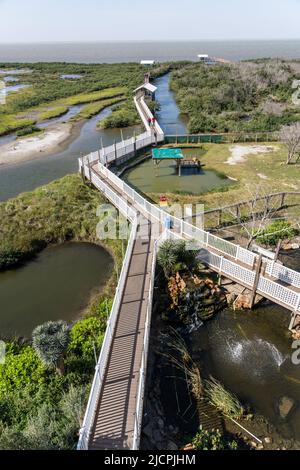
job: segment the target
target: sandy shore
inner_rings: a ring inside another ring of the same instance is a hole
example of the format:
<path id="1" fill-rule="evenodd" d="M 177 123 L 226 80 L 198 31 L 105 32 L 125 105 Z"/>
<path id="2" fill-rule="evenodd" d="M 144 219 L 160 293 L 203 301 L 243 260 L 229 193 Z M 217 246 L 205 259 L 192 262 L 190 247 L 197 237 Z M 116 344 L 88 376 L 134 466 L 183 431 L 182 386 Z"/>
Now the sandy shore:
<path id="1" fill-rule="evenodd" d="M 64 150 L 61 145 L 65 144 L 66 145 L 78 135 L 79 131 L 78 126 L 68 123 L 63 123 L 47 128 L 44 133 L 29 137 L 25 137 L 0 147 L 0 165 L 12 165 L 31 160 L 45 156 L 55 152 Z"/>
<path id="2" fill-rule="evenodd" d="M 235 145 L 230 147 L 231 156 L 225 163 L 231 165 L 235 165 L 239 163 L 242 163 L 246 161 L 246 157 L 250 155 L 264 154 L 276 151 L 277 147 L 276 146 L 258 145 Z"/>

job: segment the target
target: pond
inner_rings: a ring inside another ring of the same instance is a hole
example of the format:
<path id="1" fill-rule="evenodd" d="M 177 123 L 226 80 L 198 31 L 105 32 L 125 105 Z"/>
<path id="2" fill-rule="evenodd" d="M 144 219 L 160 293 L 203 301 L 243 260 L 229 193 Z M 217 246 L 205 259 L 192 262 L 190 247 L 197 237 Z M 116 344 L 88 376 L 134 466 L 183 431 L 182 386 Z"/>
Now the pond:
<path id="1" fill-rule="evenodd" d="M 192 334 L 189 339 L 195 357 L 199 358 L 201 370 L 206 376 L 210 374 L 222 382 L 227 388 L 233 392 L 244 402 L 250 404 L 252 410 L 266 417 L 279 435 L 283 438 L 290 441 L 289 445 L 299 449 L 300 443 L 300 408 L 299 404 L 300 390 L 300 366 L 293 364 L 291 356 L 293 352 L 292 345 L 293 341 L 288 331 L 290 312 L 270 302 L 265 301 L 252 311 L 234 311 L 230 309 L 225 310 L 217 315 L 214 319 Z M 296 406 L 294 411 L 285 420 L 281 418 L 278 406 L 280 399 L 285 396 L 295 401 Z M 292 255 L 286 253 L 281 256 L 289 267 L 300 270 L 300 250 Z"/>
<path id="2" fill-rule="evenodd" d="M 97 245 L 86 243 L 67 243 L 67 244 L 50 247 L 43 251 L 33 260 L 21 267 L 0 273 L 0 337 L 5 338 L 16 336 L 30 337 L 33 329 L 38 325 L 50 320 L 63 320 L 70 322 L 76 320 L 82 311 L 88 304 L 92 296 L 101 290 L 107 282 L 113 269 L 113 259 L 107 251 Z"/>
<path id="3" fill-rule="evenodd" d="M 17 92 L 23 89 L 31 87 L 31 85 L 23 84 L 19 84 L 17 85 L 7 86 L 2 90 L 2 94 L 6 95 L 10 94 L 14 92 Z"/>
<path id="4" fill-rule="evenodd" d="M 171 160 L 161 162 L 156 168 L 151 158 L 131 170 L 125 173 L 124 178 L 131 186 L 144 193 L 167 193 L 169 192 L 178 193 L 201 194 L 218 188 L 222 188 L 233 184 L 230 179 L 222 177 L 212 170 L 207 170 L 203 168 L 199 170 L 183 168 L 181 176 L 178 176 L 175 163 Z"/>
<path id="5" fill-rule="evenodd" d="M 288 335 L 289 312 L 276 306 L 266 304 L 250 312 L 226 310 L 217 315 L 214 319 L 201 328 L 189 338 L 194 355 L 198 358 L 203 376 L 211 375 L 221 381 L 225 386 L 239 397 L 241 401 L 250 405 L 251 410 L 265 416 L 283 438 L 300 441 L 300 409 L 298 405 L 300 389 L 300 365 L 293 365 L 291 358 L 293 340 Z M 280 416 L 278 404 L 283 396 L 287 396 L 297 403 L 296 410 L 284 421 Z"/>
<path id="6" fill-rule="evenodd" d="M 65 80 L 66 79 L 78 79 L 82 78 L 82 75 L 78 74 L 62 74 L 60 78 Z"/>

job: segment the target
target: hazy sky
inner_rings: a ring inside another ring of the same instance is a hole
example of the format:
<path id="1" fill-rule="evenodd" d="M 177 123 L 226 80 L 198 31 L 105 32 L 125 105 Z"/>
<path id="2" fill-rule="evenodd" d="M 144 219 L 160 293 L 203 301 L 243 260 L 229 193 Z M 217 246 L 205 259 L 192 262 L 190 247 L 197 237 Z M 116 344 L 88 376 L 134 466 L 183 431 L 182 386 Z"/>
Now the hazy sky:
<path id="1" fill-rule="evenodd" d="M 119 40 L 163 40 L 220 39 L 287 39 L 300 38 L 300 0 L 132 0 L 0 0 L 0 42 L 70 41 Z"/>

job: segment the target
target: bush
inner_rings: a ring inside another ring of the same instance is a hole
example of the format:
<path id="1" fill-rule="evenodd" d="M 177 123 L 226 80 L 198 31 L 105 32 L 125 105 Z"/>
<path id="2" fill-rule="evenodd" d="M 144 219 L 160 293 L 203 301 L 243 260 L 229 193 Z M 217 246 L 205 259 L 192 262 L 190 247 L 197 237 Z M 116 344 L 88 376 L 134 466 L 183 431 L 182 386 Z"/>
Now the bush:
<path id="1" fill-rule="evenodd" d="M 47 377 L 47 373 L 41 362 L 32 347 L 28 346 L 22 347 L 11 343 L 7 345 L 6 357 L 6 361 L 4 365 L 0 365 L 0 400 L 6 398 L 11 392 L 16 393 L 19 391 L 23 391 L 23 388 L 30 387 L 32 393 L 36 393 L 40 387 L 45 383 Z"/>
<path id="2" fill-rule="evenodd" d="M 115 110 L 106 118 L 99 123 L 100 127 L 105 128 L 122 128 L 134 125 L 139 123 L 140 121 L 137 114 L 136 110 L 129 106 L 123 106 L 125 107 L 120 107 Z"/>
<path id="3" fill-rule="evenodd" d="M 20 137 L 32 134 L 41 132 L 41 129 L 33 125 L 31 126 L 29 126 L 17 131 L 16 133 L 17 137 Z"/>
<path id="4" fill-rule="evenodd" d="M 90 317 L 77 322 L 73 327 L 71 331 L 71 339 L 69 347 L 69 352 L 73 353 L 77 356 L 82 358 L 85 360 L 90 361 L 94 359 L 94 345 L 97 352 L 100 352 L 105 332 L 105 327 L 100 319 L 96 317 Z"/>
<path id="5" fill-rule="evenodd" d="M 204 430 L 201 426 L 199 431 L 194 438 L 192 442 L 196 450 L 237 450 L 238 446 L 237 442 L 233 440 L 230 440 L 222 436 L 219 430 L 214 431 L 208 431 Z"/>
<path id="6" fill-rule="evenodd" d="M 288 221 L 282 220 L 276 220 L 268 225 L 263 231 L 256 235 L 256 240 L 261 243 L 268 246 L 276 246 L 280 239 L 291 239 L 297 235 L 300 232 L 292 226 Z"/>

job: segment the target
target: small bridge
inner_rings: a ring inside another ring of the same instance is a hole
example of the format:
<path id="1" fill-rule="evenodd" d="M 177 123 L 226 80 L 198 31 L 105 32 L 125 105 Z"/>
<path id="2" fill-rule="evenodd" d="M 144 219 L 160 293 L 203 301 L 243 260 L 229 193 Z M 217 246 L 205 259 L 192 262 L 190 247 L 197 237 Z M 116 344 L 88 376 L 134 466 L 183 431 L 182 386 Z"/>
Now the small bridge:
<path id="1" fill-rule="evenodd" d="M 156 257 L 160 243 L 167 238 L 184 239 L 197 244 L 200 260 L 214 271 L 256 293 L 284 307 L 292 313 L 292 322 L 300 313 L 300 273 L 285 267 L 277 262 L 264 259 L 262 264 L 259 255 L 198 228 L 184 220 L 171 216 L 165 211 L 149 202 L 117 176 L 107 167 L 112 163 L 117 165 L 130 159 L 140 150 L 164 141 L 164 135 L 158 124 L 150 127 L 149 122 L 153 117 L 145 101 L 144 96 L 140 94 L 133 99 L 146 129 L 144 134 L 93 153 L 79 160 L 79 169 L 83 177 L 90 181 L 131 223 L 131 232 L 100 356 L 98 361 L 85 416 L 78 444 L 78 450 L 110 449 L 139 449 L 143 414 L 143 406 L 149 342 Z M 166 221 L 172 220 L 172 230 L 165 230 Z"/>

